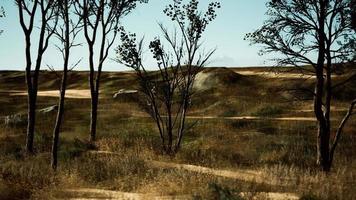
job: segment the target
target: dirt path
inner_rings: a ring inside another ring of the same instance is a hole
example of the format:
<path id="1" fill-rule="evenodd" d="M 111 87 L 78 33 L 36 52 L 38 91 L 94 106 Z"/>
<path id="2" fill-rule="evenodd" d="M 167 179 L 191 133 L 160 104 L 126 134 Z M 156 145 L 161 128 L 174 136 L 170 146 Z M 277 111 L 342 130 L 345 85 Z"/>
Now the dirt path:
<path id="1" fill-rule="evenodd" d="M 248 116 L 244 116 L 228 117 L 210 116 L 187 116 L 187 118 L 192 119 L 217 119 L 236 120 L 262 120 L 281 121 L 315 121 L 315 118 L 313 117 L 266 117 Z"/>
<path id="2" fill-rule="evenodd" d="M 72 189 L 65 189 L 62 193 L 69 195 L 71 200 L 76 200 L 83 199 L 81 200 L 96 199 L 104 199 L 137 200 L 155 199 L 158 200 L 180 200 L 193 199 L 191 195 L 167 196 L 160 196 L 156 194 L 142 193 L 133 193 L 117 191 L 108 190 L 104 189 L 84 188 L 74 188 Z M 264 179 L 264 174 L 260 171 L 254 170 L 222 170 L 199 166 L 194 165 L 182 164 L 150 160 L 146 160 L 146 163 L 150 166 L 156 168 L 166 168 L 186 170 L 188 171 L 234 179 L 239 180 L 272 185 L 274 184 Z M 299 199 L 299 196 L 293 193 L 260 192 L 258 193 L 246 192 L 242 192 L 239 194 L 243 197 L 253 197 L 253 199 L 287 200 L 295 200 Z M 88 153 L 94 154 L 115 155 L 120 155 L 116 153 L 108 151 L 89 151 Z"/>
<path id="3" fill-rule="evenodd" d="M 213 116 L 186 116 L 187 119 L 215 119 L 234 120 L 253 120 L 260 121 L 258 120 L 281 121 L 316 121 L 315 117 L 267 117 L 249 116 L 237 116 L 231 117 Z M 140 114 L 134 115 L 131 117 L 138 118 L 150 118 L 149 116 L 145 115 L 145 112 L 144 114 Z M 161 116 L 164 117 L 166 116 Z"/>
<path id="4" fill-rule="evenodd" d="M 147 162 L 151 167 L 160 168 L 167 168 L 178 169 L 205 174 L 239 180 L 251 182 L 262 183 L 267 183 L 263 178 L 263 173 L 259 171 L 255 170 L 236 170 L 232 171 L 228 170 L 222 170 L 199 166 L 187 164 L 179 164 L 167 162 L 156 161 L 148 160 Z"/>
<path id="5" fill-rule="evenodd" d="M 253 199 L 257 199 L 272 200 L 299 200 L 300 198 L 299 196 L 293 193 L 284 193 L 270 192 L 266 192 L 254 193 L 256 194 L 245 192 L 243 192 L 239 194 L 242 196 L 248 199 L 252 199 L 250 198 L 249 197 L 253 196 L 252 200 Z"/>
<path id="6" fill-rule="evenodd" d="M 90 90 L 78 89 L 67 89 L 66 92 L 66 98 L 81 99 L 89 99 L 91 98 L 90 94 Z M 59 91 L 57 90 L 50 90 L 46 91 L 38 91 L 38 96 L 47 97 L 58 97 L 59 95 Z M 27 96 L 27 92 L 23 91 L 9 91 L 10 95 L 13 96 Z"/>
<path id="7" fill-rule="evenodd" d="M 262 76 L 268 78 L 283 78 L 302 79 L 307 79 L 311 78 L 313 79 L 316 77 L 314 76 L 305 74 L 305 75 L 298 73 L 294 73 L 278 72 L 278 73 L 270 71 L 261 71 L 243 70 L 238 70 L 234 69 L 236 70 L 232 70 L 236 73 L 243 75 L 252 76 L 250 75 L 257 76 Z"/>
<path id="8" fill-rule="evenodd" d="M 193 199 L 192 195 L 166 196 L 159 196 L 154 194 L 132 193 L 102 189 L 86 188 L 76 188 L 72 189 L 66 189 L 60 192 L 70 196 L 70 198 L 66 198 L 64 199 L 77 200 L 103 199 L 131 200 L 186 200 Z M 296 194 L 290 193 L 263 192 L 257 193 L 245 192 L 241 192 L 239 195 L 246 198 L 253 197 L 252 199 L 259 199 L 280 200 L 297 200 L 300 198 Z"/>
<path id="9" fill-rule="evenodd" d="M 67 189 L 63 191 L 61 192 L 63 192 L 72 197 L 73 198 L 64 198 L 66 199 L 75 200 L 84 199 L 82 200 L 95 199 L 108 199 L 129 200 L 149 200 L 153 199 L 158 200 L 181 200 L 190 199 L 191 197 L 187 195 L 175 196 L 161 196 L 153 194 L 132 193 L 117 191 L 107 190 L 103 189 L 85 188 L 76 188 L 72 189 Z"/>
<path id="10" fill-rule="evenodd" d="M 216 169 L 205 167 L 195 165 L 185 164 L 179 164 L 170 162 L 166 162 L 151 160 L 145 160 L 145 161 L 150 167 L 154 168 L 177 169 L 211 175 L 234 179 L 244 181 L 259 183 L 271 185 L 277 185 L 265 179 L 266 175 L 261 171 L 255 170 L 224 170 Z M 90 151 L 88 152 L 93 154 L 116 155 L 120 155 L 114 152 L 102 151 Z"/>

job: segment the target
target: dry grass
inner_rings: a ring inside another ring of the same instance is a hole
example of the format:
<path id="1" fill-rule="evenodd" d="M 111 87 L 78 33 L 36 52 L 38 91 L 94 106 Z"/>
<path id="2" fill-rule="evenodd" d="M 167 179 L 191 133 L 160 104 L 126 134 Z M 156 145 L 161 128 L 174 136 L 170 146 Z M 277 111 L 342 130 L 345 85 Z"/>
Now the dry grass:
<path id="1" fill-rule="evenodd" d="M 178 196 L 188 199 L 264 199 L 273 194 L 290 193 L 296 194 L 303 199 L 355 199 L 356 177 L 356 124 L 354 118 L 346 128 L 338 148 L 332 172 L 327 175 L 319 172 L 315 165 L 316 125 L 311 121 L 231 120 L 217 119 L 188 119 L 188 125 L 196 124 L 186 133 L 181 151 L 174 157 L 165 156 L 161 151 L 159 136 L 150 118 L 140 117 L 145 115 L 135 102 L 121 102 L 110 98 L 112 94 L 121 88 L 132 89 L 134 79 L 127 73 L 117 74 L 110 73 L 105 74 L 103 95 L 99 109 L 98 140 L 94 145 L 87 142 L 89 127 L 89 113 L 90 103 L 88 99 L 68 99 L 66 103 L 66 114 L 61 136 L 58 171 L 54 173 L 49 167 L 51 138 L 55 114 L 38 115 L 35 143 L 36 155 L 26 156 L 23 151 L 25 140 L 25 126 L 19 125 L 10 127 L 0 126 L 0 199 L 46 199 L 78 197 L 77 194 L 62 192 L 68 189 L 83 188 L 92 188 L 143 194 L 153 194 L 157 196 Z M 292 103 L 285 100 L 272 85 L 295 84 L 295 80 L 274 79 L 263 87 L 260 78 L 243 77 L 234 84 L 215 88 L 199 93 L 194 97 L 191 115 L 233 116 L 254 115 L 261 117 L 286 117 L 290 116 L 313 117 L 311 112 L 296 112 L 300 109 L 309 109 L 310 101 L 296 102 Z M 157 167 L 147 164 L 146 160 L 154 160 L 167 163 L 188 164 L 220 170 L 233 171 L 246 170 L 259 171 L 264 182 L 245 180 L 194 171 L 188 169 Z M 12 96 L 1 92 L 0 116 L 17 113 L 26 113 L 26 98 Z M 82 73 L 74 74 L 69 87 L 73 89 L 86 89 L 85 79 Z M 17 90 L 23 90 L 19 83 L 12 82 L 23 75 L 10 71 L 0 82 L 9 81 L 9 85 Z M 39 108 L 53 105 L 57 99 L 52 97 L 39 97 Z M 56 84 L 49 80 L 40 86 L 47 90 L 53 89 Z M 114 152 L 115 156 L 89 153 L 96 150 Z M 347 100 L 335 100 L 337 109 L 346 106 Z M 344 111 L 333 111 L 333 116 L 339 120 Z M 0 84 L 0 90 L 6 90 L 4 84 Z M 256 99 L 257 94 L 262 98 Z"/>

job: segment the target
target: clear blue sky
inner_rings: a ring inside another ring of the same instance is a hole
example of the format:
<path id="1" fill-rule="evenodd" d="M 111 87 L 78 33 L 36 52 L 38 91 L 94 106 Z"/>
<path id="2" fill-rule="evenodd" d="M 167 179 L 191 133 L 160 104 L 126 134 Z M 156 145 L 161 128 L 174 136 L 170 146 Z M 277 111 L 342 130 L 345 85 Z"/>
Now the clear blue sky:
<path id="1" fill-rule="evenodd" d="M 266 57 L 262 57 L 258 56 L 259 46 L 250 46 L 248 41 L 243 40 L 245 34 L 254 30 L 261 26 L 265 18 L 266 7 L 265 6 L 266 0 L 220 0 L 222 7 L 218 12 L 218 17 L 208 28 L 204 36 L 204 47 L 208 49 L 216 47 L 217 51 L 211 59 L 210 66 L 226 66 L 230 67 L 249 66 L 256 66 L 265 65 Z M 6 14 L 6 18 L 0 21 L 0 28 L 5 30 L 0 37 L 0 70 L 23 70 L 25 61 L 24 52 L 24 37 L 18 21 L 17 11 L 13 0 L 0 0 L 0 4 L 5 8 Z M 123 23 L 128 31 L 137 33 L 139 37 L 145 36 L 146 44 L 152 39 L 160 34 L 157 22 L 161 22 L 169 26 L 171 22 L 167 20 L 166 16 L 162 12 L 166 5 L 172 2 L 172 0 L 152 0 L 147 4 L 139 5 L 137 9 L 123 19 Z M 46 52 L 42 69 L 47 69 L 46 65 L 51 65 L 60 70 L 61 63 L 60 54 L 52 47 Z M 83 57 L 83 59 L 77 69 L 80 70 L 87 70 L 86 64 L 87 56 L 85 46 L 85 42 L 82 46 L 72 50 L 72 63 Z M 105 63 L 104 70 L 110 71 L 123 70 L 127 70 L 127 68 L 110 60 Z M 149 66 L 154 66 L 154 62 L 148 52 L 144 59 Z M 201 0 L 201 8 L 205 9 L 210 0 Z M 114 48 L 110 54 L 111 59 L 115 57 Z"/>

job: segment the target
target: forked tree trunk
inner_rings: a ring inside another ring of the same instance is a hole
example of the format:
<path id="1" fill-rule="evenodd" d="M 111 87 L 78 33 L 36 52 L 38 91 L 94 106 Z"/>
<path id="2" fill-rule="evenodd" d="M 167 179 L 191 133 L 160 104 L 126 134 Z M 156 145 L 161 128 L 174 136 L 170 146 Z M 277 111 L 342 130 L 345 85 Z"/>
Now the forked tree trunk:
<path id="1" fill-rule="evenodd" d="M 326 1 L 322 0 L 320 2 L 320 7 L 318 23 L 319 24 L 318 35 L 319 44 L 318 59 L 316 67 L 316 80 L 314 102 L 314 111 L 317 121 L 318 125 L 317 142 L 317 163 L 323 171 L 329 171 L 330 169 L 329 145 L 330 135 L 330 129 L 328 125 L 329 119 L 326 118 L 324 111 L 331 109 L 326 107 L 331 106 L 329 105 L 323 104 L 323 98 L 326 93 L 331 92 L 325 90 L 324 79 L 324 72 L 325 52 L 326 46 L 325 42 L 327 39 L 324 32 L 325 28 L 326 5 L 327 5 Z"/>
<path id="2" fill-rule="evenodd" d="M 67 82 L 67 77 L 69 61 L 69 55 L 71 46 L 70 45 L 70 30 L 69 9 L 68 0 L 64 0 L 63 4 L 64 4 L 62 9 L 64 9 L 60 11 L 63 12 L 64 30 L 64 35 L 60 35 L 61 39 L 63 39 L 64 43 L 64 47 L 63 52 L 64 58 L 63 71 L 61 83 L 60 94 L 59 98 L 57 116 L 55 125 L 53 133 L 52 154 L 51 165 L 54 170 L 56 170 L 58 165 L 58 150 L 59 136 L 63 119 L 64 111 L 65 97 Z"/>

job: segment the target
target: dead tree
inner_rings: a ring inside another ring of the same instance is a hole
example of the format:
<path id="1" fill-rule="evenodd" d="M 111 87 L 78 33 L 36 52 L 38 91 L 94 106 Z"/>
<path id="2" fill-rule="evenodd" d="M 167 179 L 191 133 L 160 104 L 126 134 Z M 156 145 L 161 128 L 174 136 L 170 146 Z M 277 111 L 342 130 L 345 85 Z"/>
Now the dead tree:
<path id="1" fill-rule="evenodd" d="M 135 70 L 140 84 L 140 90 L 145 95 L 147 104 L 147 111 L 155 122 L 159 131 L 163 149 L 167 154 L 172 155 L 176 154 L 181 145 L 182 139 L 186 130 L 186 116 L 191 104 L 192 89 L 196 75 L 200 72 L 215 50 L 204 53 L 200 51 L 201 45 L 201 38 L 208 24 L 216 18 L 216 9 L 220 8 L 220 4 L 216 2 L 210 4 L 207 11 L 203 14 L 198 10 L 198 0 L 191 0 L 188 4 L 182 5 L 182 0 L 178 0 L 171 4 L 163 11 L 177 26 L 177 30 L 171 36 L 167 29 L 161 24 L 159 25 L 163 34 L 164 40 L 169 48 L 164 48 L 159 37 L 152 41 L 149 46 L 154 58 L 157 62 L 158 69 L 158 73 L 147 71 L 142 62 L 142 41 L 136 42 L 135 34 L 128 34 L 123 31 L 121 35 L 122 44 L 117 49 L 118 61 Z"/>
<path id="2" fill-rule="evenodd" d="M 356 0 L 352 0 L 350 5 L 351 9 L 351 13 L 352 25 L 353 28 L 356 32 Z"/>
<path id="3" fill-rule="evenodd" d="M 247 34 L 247 38 L 254 44 L 261 44 L 265 46 L 261 53 L 277 52 L 285 56 L 276 60 L 280 66 L 292 65 L 313 74 L 316 78 L 314 91 L 308 91 L 313 94 L 314 100 L 314 112 L 318 123 L 317 144 L 317 163 L 323 171 L 329 171 L 331 167 L 335 149 L 337 145 L 344 126 L 348 120 L 352 113 L 355 102 L 352 103 L 349 111 L 340 125 L 335 136 L 331 143 L 331 125 L 330 120 L 332 99 L 334 89 L 339 84 L 334 84 L 331 76 L 337 67 L 348 61 L 353 62 L 353 55 L 355 55 L 355 31 L 352 27 L 351 0 L 272 0 L 267 3 L 269 18 L 262 27 L 253 33 Z M 307 69 L 301 66 L 306 64 L 314 67 L 311 69 Z M 318 59 L 313 59 L 315 55 Z"/>
<path id="4" fill-rule="evenodd" d="M 121 18 L 131 12 L 136 6 L 137 2 L 144 2 L 148 0 L 76 0 L 77 14 L 82 19 L 84 30 L 84 35 L 88 46 L 89 54 L 88 58 L 90 71 L 89 78 L 89 83 L 91 94 L 90 141 L 95 141 L 96 137 L 97 111 L 99 102 L 100 84 L 102 70 L 104 63 L 108 56 L 110 50 L 116 40 Z M 96 59 L 94 55 L 94 47 L 98 46 L 99 55 Z"/>
<path id="5" fill-rule="evenodd" d="M 27 87 L 28 99 L 28 123 L 27 127 L 26 150 L 29 154 L 34 152 L 33 145 L 35 126 L 37 94 L 38 88 L 38 80 L 43 56 L 48 47 L 49 41 L 53 34 L 54 27 L 56 27 L 57 19 L 54 6 L 55 2 L 54 0 L 15 0 L 18 10 L 20 24 L 25 37 L 25 44 L 26 66 L 25 75 Z M 34 56 L 33 51 L 31 51 L 33 39 L 34 27 L 39 27 L 39 37 L 36 41 L 38 45 Z M 36 61 L 33 64 L 32 57 L 36 57 Z M 35 24 L 37 19 L 39 19 L 39 23 Z"/>
<path id="6" fill-rule="evenodd" d="M 80 45 L 80 44 L 75 43 L 75 40 L 81 30 L 80 19 L 76 18 L 72 16 L 74 12 L 74 0 L 59 0 L 57 6 L 58 11 L 59 25 L 55 31 L 55 36 L 59 39 L 59 44 L 55 46 L 61 53 L 63 60 L 63 68 L 61 81 L 60 88 L 60 93 L 58 101 L 58 108 L 56 120 L 55 125 L 53 132 L 52 152 L 51 163 L 52 169 L 57 170 L 58 160 L 57 158 L 58 150 L 59 137 L 64 114 L 65 96 L 67 84 L 67 79 L 69 68 L 70 52 L 73 47 Z"/>
<path id="7" fill-rule="evenodd" d="M 3 7 L 0 7 L 0 18 L 4 18 L 5 16 L 5 11 Z M 0 29 L 0 36 L 2 34 L 3 30 Z"/>

